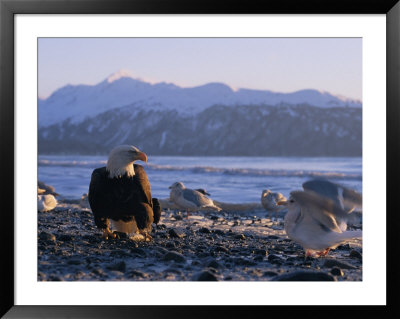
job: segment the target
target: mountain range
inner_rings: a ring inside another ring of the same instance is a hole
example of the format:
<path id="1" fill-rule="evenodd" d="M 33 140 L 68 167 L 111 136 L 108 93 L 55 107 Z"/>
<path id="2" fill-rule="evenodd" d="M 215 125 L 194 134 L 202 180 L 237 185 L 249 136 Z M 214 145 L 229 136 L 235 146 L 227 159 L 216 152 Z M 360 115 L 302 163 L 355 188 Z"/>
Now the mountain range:
<path id="1" fill-rule="evenodd" d="M 38 129 L 39 153 L 54 154 L 62 153 L 99 154 L 108 153 L 113 146 L 120 144 L 133 144 L 150 154 L 159 155 L 239 155 L 262 156 L 361 156 L 362 105 L 360 101 L 333 95 L 329 93 L 310 89 L 289 93 L 279 93 L 265 90 L 233 89 L 224 83 L 212 83 L 190 88 L 183 88 L 171 83 L 159 83 L 153 84 L 131 77 L 120 71 L 96 85 L 68 85 L 57 90 L 46 99 L 38 99 Z"/>

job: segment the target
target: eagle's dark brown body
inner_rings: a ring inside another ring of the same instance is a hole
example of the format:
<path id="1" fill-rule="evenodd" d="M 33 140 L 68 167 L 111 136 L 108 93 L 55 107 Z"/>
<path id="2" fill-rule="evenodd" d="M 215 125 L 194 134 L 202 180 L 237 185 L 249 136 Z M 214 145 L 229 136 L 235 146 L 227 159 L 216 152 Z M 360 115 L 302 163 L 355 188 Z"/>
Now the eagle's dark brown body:
<path id="1" fill-rule="evenodd" d="M 152 198 L 150 185 L 146 173 L 141 165 L 134 164 L 135 175 L 132 177 L 124 176 L 116 178 L 110 178 L 106 167 L 97 168 L 92 173 L 88 197 L 90 206 L 93 213 L 96 226 L 101 229 L 106 229 L 109 224 L 109 218 L 116 221 L 120 220 L 127 222 L 135 220 L 139 230 L 150 229 L 153 222 L 158 223 L 161 213 L 161 208 L 157 198 Z"/>

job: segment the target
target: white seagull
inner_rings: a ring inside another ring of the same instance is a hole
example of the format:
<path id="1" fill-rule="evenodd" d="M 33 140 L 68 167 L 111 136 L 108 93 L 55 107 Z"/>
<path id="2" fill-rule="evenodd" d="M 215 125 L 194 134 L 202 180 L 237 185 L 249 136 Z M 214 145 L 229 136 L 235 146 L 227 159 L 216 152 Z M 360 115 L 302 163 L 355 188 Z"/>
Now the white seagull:
<path id="1" fill-rule="evenodd" d="M 268 190 L 263 190 L 261 197 L 261 203 L 264 208 L 268 211 L 268 217 L 269 215 L 270 219 L 273 212 L 275 213 L 275 219 L 277 219 L 277 213 L 283 209 L 283 207 L 277 204 L 278 202 L 282 201 L 286 201 L 286 197 L 285 197 L 280 193 L 274 193 L 267 189 Z"/>
<path id="2" fill-rule="evenodd" d="M 46 194 L 46 190 L 38 187 L 38 196 L 37 194 L 38 202 L 38 210 L 41 212 L 45 212 L 50 211 L 56 207 L 58 203 L 54 195 L 50 194 Z"/>
<path id="3" fill-rule="evenodd" d="M 288 212 L 285 216 L 284 221 L 284 228 L 289 238 L 300 244 L 305 250 L 307 256 L 325 256 L 330 250 L 351 239 L 358 238 L 362 238 L 362 231 L 346 231 L 347 227 L 347 218 L 350 210 L 344 209 L 338 201 L 313 191 L 308 190 L 304 191 L 295 191 L 291 192 L 289 200 L 278 202 L 278 205 L 288 205 Z"/>
<path id="4" fill-rule="evenodd" d="M 197 190 L 186 188 L 182 182 L 176 182 L 168 188 L 171 189 L 170 194 L 170 200 L 180 209 L 186 210 L 189 216 L 189 211 L 196 211 L 202 209 L 218 211 L 222 208 L 217 207 L 211 199 L 206 196 L 201 192 Z"/>
<path id="5" fill-rule="evenodd" d="M 305 182 L 302 186 L 305 191 L 312 191 L 322 196 L 332 200 L 339 206 L 348 213 L 350 213 L 356 208 L 362 208 L 362 196 L 357 192 L 353 190 L 327 180 L 319 179 L 316 179 Z"/>

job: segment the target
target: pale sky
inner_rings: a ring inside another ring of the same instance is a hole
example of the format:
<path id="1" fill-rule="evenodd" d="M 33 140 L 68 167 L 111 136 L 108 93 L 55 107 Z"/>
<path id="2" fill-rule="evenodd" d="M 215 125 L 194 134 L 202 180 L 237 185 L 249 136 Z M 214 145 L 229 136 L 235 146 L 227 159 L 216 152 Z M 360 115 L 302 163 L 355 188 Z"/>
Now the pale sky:
<path id="1" fill-rule="evenodd" d="M 362 100 L 362 38 L 357 38 L 39 38 L 38 60 L 39 97 L 47 97 L 57 89 L 68 84 L 97 84 L 113 73 L 122 69 L 130 72 L 132 76 L 152 83 L 163 82 L 171 82 L 182 87 L 192 87 L 211 82 L 223 82 L 234 89 L 241 88 L 268 90 L 287 93 L 303 89 L 315 89 L 350 98 Z"/>

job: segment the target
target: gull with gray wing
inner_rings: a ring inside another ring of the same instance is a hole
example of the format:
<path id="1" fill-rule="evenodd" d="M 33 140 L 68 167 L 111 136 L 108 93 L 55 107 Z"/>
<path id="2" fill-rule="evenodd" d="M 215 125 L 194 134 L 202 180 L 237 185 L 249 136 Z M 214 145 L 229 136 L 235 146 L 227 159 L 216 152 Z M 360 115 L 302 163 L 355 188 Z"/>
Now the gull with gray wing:
<path id="1" fill-rule="evenodd" d="M 170 194 L 170 200 L 180 209 L 186 210 L 189 216 L 189 211 L 195 211 L 203 209 L 208 210 L 220 211 L 221 209 L 215 205 L 213 201 L 200 191 L 187 188 L 185 186 L 182 182 L 176 182 L 168 188 L 171 189 Z"/>
<path id="2" fill-rule="evenodd" d="M 306 250 L 306 256 L 325 256 L 330 250 L 351 239 L 362 238 L 362 230 L 347 231 L 347 220 L 349 213 L 348 207 L 334 197 L 332 190 L 326 191 L 329 187 L 318 189 L 318 191 L 305 189 L 305 191 L 292 191 L 288 201 L 279 201 L 278 205 L 288 205 L 288 212 L 285 216 L 284 223 L 284 228 L 289 238 L 299 243 Z M 355 196 L 361 200 L 361 195 L 353 191 L 359 195 Z M 321 185 L 325 186 L 329 184 L 322 183 Z"/>

